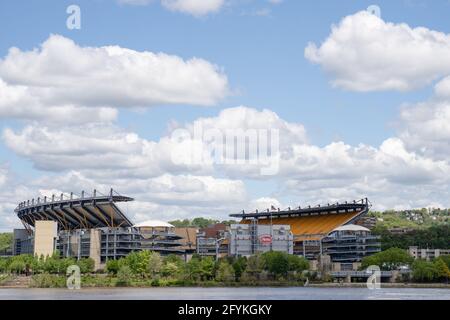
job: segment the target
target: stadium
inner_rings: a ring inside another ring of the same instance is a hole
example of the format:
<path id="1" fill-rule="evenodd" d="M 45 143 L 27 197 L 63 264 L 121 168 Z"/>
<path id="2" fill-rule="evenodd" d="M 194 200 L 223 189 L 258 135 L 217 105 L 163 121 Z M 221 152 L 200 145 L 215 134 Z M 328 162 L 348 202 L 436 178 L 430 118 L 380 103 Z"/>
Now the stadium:
<path id="1" fill-rule="evenodd" d="M 88 197 L 83 190 L 80 196 L 62 194 L 58 197 L 32 199 L 19 204 L 15 211 L 24 226 L 24 229 L 15 229 L 13 253 L 17 255 L 22 254 L 32 254 L 40 256 L 52 255 L 56 250 L 64 257 L 91 258 L 95 261 L 96 268 L 100 268 L 108 259 L 116 259 L 126 256 L 132 251 L 145 250 L 157 251 L 163 254 L 184 254 L 185 250 L 180 249 L 182 243 L 178 241 L 182 238 L 175 233 L 174 226 L 160 220 L 150 220 L 137 224 L 133 224 L 116 203 L 133 201 L 135 199 L 116 193 L 112 188 L 107 195 L 100 194 L 96 190 Z"/>
<path id="2" fill-rule="evenodd" d="M 176 229 L 173 225 L 163 221 L 151 220 L 134 224 L 120 208 L 118 203 L 134 201 L 131 197 L 124 196 L 111 189 L 108 194 L 102 194 L 95 190 L 89 196 L 83 191 L 79 197 L 73 193 L 27 200 L 19 204 L 15 211 L 25 228 L 14 230 L 13 254 L 32 254 L 40 256 L 52 255 L 57 250 L 62 257 L 93 258 L 98 269 L 109 259 L 119 259 L 134 251 L 145 250 L 157 251 L 163 255 L 170 254 L 184 255 L 185 259 L 195 251 L 182 244 L 187 233 Z M 371 235 L 369 230 L 363 226 L 364 218 L 369 211 L 371 205 L 368 199 L 347 203 L 338 203 L 321 206 L 281 210 L 273 208 L 262 212 L 231 214 L 231 217 L 241 219 L 240 223 L 231 225 L 216 240 L 205 236 L 196 229 L 196 253 L 219 256 L 219 250 L 222 255 L 248 255 L 269 250 L 276 250 L 303 256 L 312 261 L 320 260 L 320 257 L 328 256 L 331 261 L 340 263 L 346 268 L 353 268 L 364 256 L 380 251 L 380 245 L 377 237 Z M 203 243 L 211 243 L 211 249 L 201 247 Z M 188 241 L 192 243 L 194 235 L 190 234 Z"/>
<path id="3" fill-rule="evenodd" d="M 301 255 L 310 260 L 317 260 L 324 256 L 330 257 L 331 262 L 340 263 L 343 268 L 353 269 L 357 267 L 353 264 L 360 262 L 363 257 L 380 251 L 379 237 L 371 235 L 370 230 L 364 226 L 364 219 L 371 207 L 370 201 L 366 198 L 358 201 L 330 204 L 323 206 L 319 205 L 315 207 L 309 206 L 305 208 L 298 207 L 294 209 L 289 208 L 282 210 L 274 208 L 268 209 L 264 212 L 258 212 L 234 214 L 229 216 L 241 219 L 241 224 L 273 225 L 285 225 L 289 227 L 293 235 L 293 254 Z"/>

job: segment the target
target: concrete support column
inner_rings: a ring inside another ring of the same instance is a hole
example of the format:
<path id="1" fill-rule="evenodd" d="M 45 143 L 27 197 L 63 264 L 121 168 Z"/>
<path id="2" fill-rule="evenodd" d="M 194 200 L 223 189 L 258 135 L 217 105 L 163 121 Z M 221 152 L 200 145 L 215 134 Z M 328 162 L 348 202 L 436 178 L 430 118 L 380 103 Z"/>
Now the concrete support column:
<path id="1" fill-rule="evenodd" d="M 94 261 L 94 269 L 97 270 L 101 268 L 101 230 L 97 229 L 91 229 L 90 232 L 90 250 L 89 255 Z"/>
<path id="2" fill-rule="evenodd" d="M 347 283 L 351 283 L 351 276 L 349 275 L 347 275 L 345 279 L 346 284 Z"/>
<path id="3" fill-rule="evenodd" d="M 395 270 L 393 272 L 392 270 L 392 275 L 389 280 L 391 284 L 392 283 L 395 283 L 397 279 L 399 276 L 399 271 Z"/>

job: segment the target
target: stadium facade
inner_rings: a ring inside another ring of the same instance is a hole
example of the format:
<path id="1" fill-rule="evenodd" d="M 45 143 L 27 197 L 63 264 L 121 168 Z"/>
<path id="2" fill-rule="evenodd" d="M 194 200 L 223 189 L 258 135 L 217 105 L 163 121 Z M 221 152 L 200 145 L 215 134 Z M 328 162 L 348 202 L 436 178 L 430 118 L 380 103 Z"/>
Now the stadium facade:
<path id="1" fill-rule="evenodd" d="M 86 196 L 84 190 L 78 198 L 72 192 L 69 196 L 62 194 L 58 197 L 32 199 L 19 204 L 15 211 L 25 228 L 14 230 L 14 246 L 13 251 L 15 255 L 24 254 L 31 254 L 47 256 L 58 250 L 62 257 L 91 258 L 95 261 L 97 269 L 109 259 L 117 259 L 125 256 L 134 251 L 145 250 L 157 251 L 163 254 L 184 254 L 185 250 L 179 249 L 182 245 L 180 236 L 176 234 L 174 226 L 162 221 L 152 220 L 137 224 L 133 224 L 117 205 L 117 202 L 124 202 L 133 201 L 133 199 L 116 193 L 111 189 L 108 195 L 99 194 L 95 189 L 91 196 Z"/>
<path id="2" fill-rule="evenodd" d="M 352 265 L 361 261 L 363 257 L 380 251 L 381 245 L 378 237 L 372 235 L 369 229 L 356 225 L 364 220 L 371 207 L 370 201 L 366 198 L 358 201 L 329 204 L 325 206 L 288 208 L 284 210 L 274 208 L 261 212 L 256 211 L 249 213 L 244 212 L 230 215 L 232 217 L 241 219 L 241 224 L 256 225 L 288 225 L 293 235 L 293 254 L 301 255 L 310 260 L 318 260 L 325 255 L 329 255 L 332 262 Z"/>
<path id="3" fill-rule="evenodd" d="M 235 224 L 231 225 L 228 238 L 229 240 L 229 254 L 235 256 L 248 256 L 269 251 L 279 251 L 293 254 L 293 236 L 289 225 L 258 225 L 257 220 L 253 220 L 251 224 Z"/>
<path id="4" fill-rule="evenodd" d="M 108 259 L 119 259 L 134 251 L 145 250 L 157 251 L 164 255 L 173 253 L 186 256 L 195 252 L 203 255 L 222 256 L 226 255 L 245 256 L 271 250 L 282 251 L 292 254 L 301 255 L 311 260 L 316 260 L 325 255 L 329 256 L 333 262 L 350 263 L 359 262 L 364 256 L 380 251 L 379 239 L 371 235 L 370 230 L 355 224 L 363 220 L 370 208 L 370 202 L 366 199 L 349 203 L 339 203 L 323 206 L 290 209 L 284 210 L 274 209 L 260 212 L 233 214 L 229 216 L 242 219 L 239 224 L 234 224 L 216 238 L 207 237 L 200 232 L 195 235 L 193 230 L 177 230 L 173 225 L 157 220 L 150 220 L 135 225 L 120 208 L 116 203 L 133 201 L 133 199 L 119 194 L 112 189 L 106 196 L 94 190 L 91 196 L 83 191 L 79 197 L 72 194 L 32 199 L 20 203 L 15 211 L 25 228 L 14 230 L 14 244 L 13 253 L 17 255 L 27 253 L 42 256 L 50 255 L 57 250 L 62 257 L 92 258 L 99 269 Z"/>

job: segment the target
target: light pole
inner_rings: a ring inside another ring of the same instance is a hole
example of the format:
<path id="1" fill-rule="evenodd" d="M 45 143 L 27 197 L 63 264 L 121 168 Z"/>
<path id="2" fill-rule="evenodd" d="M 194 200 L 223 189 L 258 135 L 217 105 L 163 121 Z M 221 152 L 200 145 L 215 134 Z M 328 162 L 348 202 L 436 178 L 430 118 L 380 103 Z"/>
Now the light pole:
<path id="1" fill-rule="evenodd" d="M 216 260 L 215 258 L 216 262 L 218 260 L 219 252 L 220 242 L 224 241 L 225 240 L 227 239 L 225 238 L 219 238 L 221 239 L 217 239 L 215 243 L 216 245 Z"/>
<path id="2" fill-rule="evenodd" d="M 82 235 L 84 235 L 84 231 L 83 230 L 79 230 L 78 233 L 78 249 L 77 260 L 79 261 L 81 257 L 81 243 Z"/>

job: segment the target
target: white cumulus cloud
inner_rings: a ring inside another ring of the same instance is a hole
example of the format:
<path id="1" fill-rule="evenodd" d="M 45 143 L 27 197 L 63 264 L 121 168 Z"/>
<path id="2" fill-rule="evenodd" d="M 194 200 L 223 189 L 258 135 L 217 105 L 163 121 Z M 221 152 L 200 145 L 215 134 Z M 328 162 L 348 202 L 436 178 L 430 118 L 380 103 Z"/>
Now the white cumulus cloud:
<path id="1" fill-rule="evenodd" d="M 30 51 L 23 51 L 17 48 L 11 48 L 8 53 L 0 62 L 0 115 L 5 117 L 30 118 L 43 118 L 42 113 L 47 113 L 56 120 L 66 115 L 66 119 L 70 120 L 72 115 L 79 113 L 77 117 L 81 117 L 88 107 L 100 109 L 86 113 L 89 117 L 92 113 L 92 121 L 114 120 L 117 114 L 112 108 L 129 107 L 149 107 L 157 105 L 186 104 L 205 106 L 215 105 L 229 93 L 227 77 L 220 68 L 203 59 L 195 58 L 184 60 L 177 56 L 144 51 L 140 52 L 117 46 L 91 47 L 81 47 L 69 39 L 58 35 L 51 35 L 40 47 Z"/>
<path id="2" fill-rule="evenodd" d="M 422 87 L 429 84 L 435 80 L 450 74 L 450 35 L 422 27 L 413 28 L 404 23 L 399 24 L 387 22 L 368 12 L 364 11 L 346 17 L 337 25 L 333 26 L 329 37 L 319 46 L 311 42 L 305 49 L 305 57 L 312 62 L 320 65 L 332 78 L 332 84 L 337 87 L 354 91 L 377 91 L 388 90 L 407 91 Z"/>
<path id="3" fill-rule="evenodd" d="M 223 6 L 226 0 L 161 0 L 161 4 L 165 7 L 170 10 L 175 11 L 186 13 L 196 16 L 203 16 L 207 14 L 216 12 L 220 10 Z"/>

